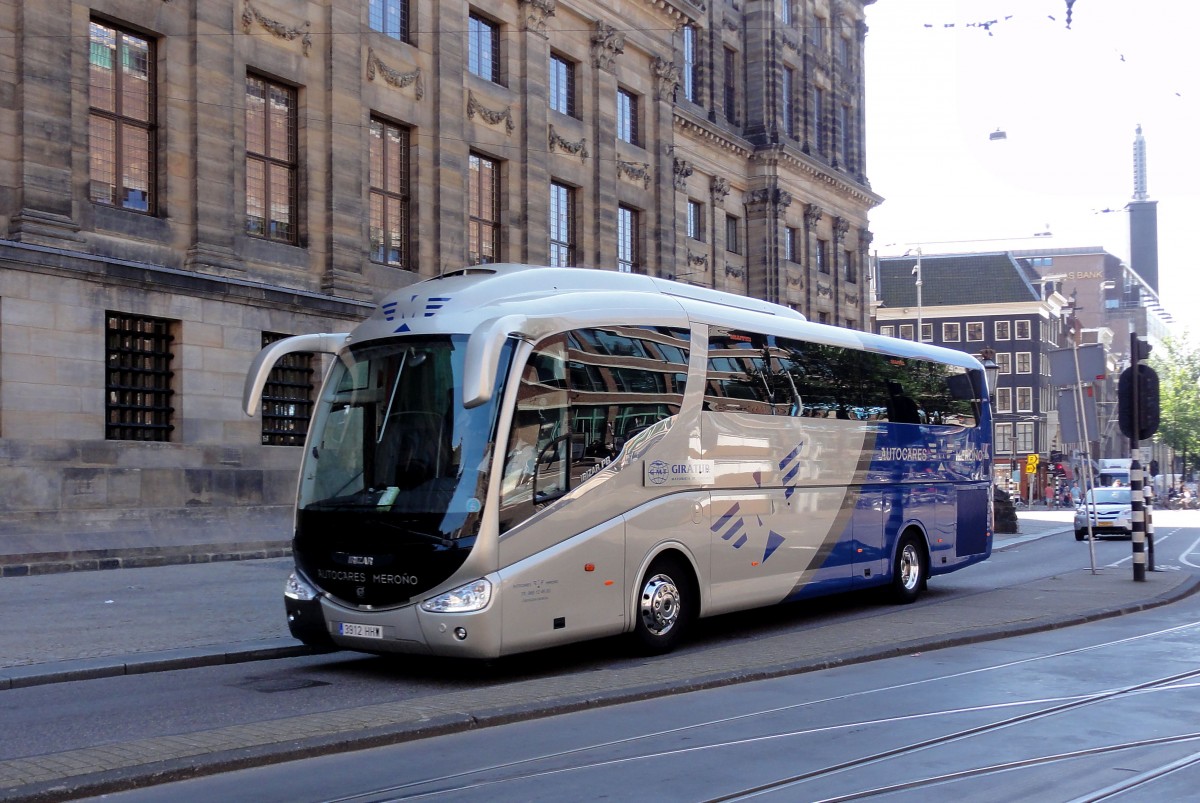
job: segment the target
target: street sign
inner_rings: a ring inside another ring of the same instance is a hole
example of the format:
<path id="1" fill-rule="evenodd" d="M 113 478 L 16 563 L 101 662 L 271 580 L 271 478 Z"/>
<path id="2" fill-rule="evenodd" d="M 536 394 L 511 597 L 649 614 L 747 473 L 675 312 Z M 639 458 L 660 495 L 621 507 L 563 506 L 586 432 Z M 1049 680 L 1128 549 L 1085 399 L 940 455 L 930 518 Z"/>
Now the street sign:
<path id="1" fill-rule="evenodd" d="M 1039 456 L 1036 454 L 1031 454 L 1027 456 L 1026 467 L 1026 474 L 1036 474 L 1039 460 Z"/>

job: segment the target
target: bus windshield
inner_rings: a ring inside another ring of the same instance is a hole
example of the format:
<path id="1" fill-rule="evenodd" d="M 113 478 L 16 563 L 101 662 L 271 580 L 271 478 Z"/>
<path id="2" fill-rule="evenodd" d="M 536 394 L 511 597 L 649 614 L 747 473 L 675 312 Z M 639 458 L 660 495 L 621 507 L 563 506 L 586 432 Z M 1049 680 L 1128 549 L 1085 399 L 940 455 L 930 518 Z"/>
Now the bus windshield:
<path id="1" fill-rule="evenodd" d="M 405 338 L 353 348 L 340 354 L 316 414 L 313 434 L 301 476 L 299 505 L 302 521 L 306 514 L 362 512 L 385 528 L 395 528 L 397 537 L 406 540 L 423 537 L 439 543 L 475 535 L 482 507 L 494 434 L 496 392 L 489 403 L 467 410 L 460 403 L 466 335 L 437 338 Z M 502 355 L 501 376 L 506 365 L 507 353 Z"/>

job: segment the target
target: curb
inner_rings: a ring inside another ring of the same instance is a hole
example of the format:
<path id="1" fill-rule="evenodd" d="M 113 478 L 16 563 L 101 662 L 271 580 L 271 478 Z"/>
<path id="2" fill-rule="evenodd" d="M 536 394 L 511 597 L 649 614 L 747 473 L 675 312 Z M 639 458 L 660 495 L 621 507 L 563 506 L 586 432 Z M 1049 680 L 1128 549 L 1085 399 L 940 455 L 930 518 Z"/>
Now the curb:
<path id="1" fill-rule="evenodd" d="M 63 661 L 45 664 L 30 664 L 4 668 L 0 668 L 0 691 L 66 682 L 213 666 L 282 658 L 299 657 L 334 651 L 313 648 L 283 637 L 258 641 L 142 653 L 133 655 Z"/>

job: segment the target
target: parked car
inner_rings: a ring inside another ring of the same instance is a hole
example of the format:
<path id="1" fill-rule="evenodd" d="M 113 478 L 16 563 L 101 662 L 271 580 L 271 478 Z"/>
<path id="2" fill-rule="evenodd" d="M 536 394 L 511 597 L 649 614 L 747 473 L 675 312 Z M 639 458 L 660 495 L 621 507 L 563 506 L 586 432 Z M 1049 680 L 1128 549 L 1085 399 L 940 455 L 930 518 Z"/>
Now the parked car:
<path id="1" fill-rule="evenodd" d="M 1131 489 L 1127 487 L 1103 487 L 1090 489 L 1076 509 L 1074 520 L 1075 539 L 1082 542 L 1088 535 L 1088 519 L 1090 514 L 1093 535 L 1098 536 L 1105 536 L 1113 534 L 1132 535 L 1132 516 Z"/>

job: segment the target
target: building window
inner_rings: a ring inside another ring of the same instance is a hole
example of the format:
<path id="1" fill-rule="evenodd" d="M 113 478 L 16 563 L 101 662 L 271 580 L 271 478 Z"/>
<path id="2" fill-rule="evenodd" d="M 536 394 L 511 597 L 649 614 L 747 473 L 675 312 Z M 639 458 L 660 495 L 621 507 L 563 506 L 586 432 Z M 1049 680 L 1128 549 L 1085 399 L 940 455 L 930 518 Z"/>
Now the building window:
<path id="1" fill-rule="evenodd" d="M 1016 443 L 1018 452 L 1031 453 L 1035 451 L 1034 426 L 1034 422 L 1018 422 L 1016 425 Z"/>
<path id="2" fill-rule="evenodd" d="M 855 258 L 855 252 L 851 250 L 844 250 L 845 279 L 849 283 L 857 283 L 857 268 Z"/>
<path id="3" fill-rule="evenodd" d="M 1026 320 L 1018 320 L 1015 322 L 1016 334 L 1016 340 L 1027 340 L 1031 339 L 1031 328 L 1030 321 Z"/>
<path id="4" fill-rule="evenodd" d="M 921 342 L 933 342 L 933 323 L 921 323 L 921 330 L 920 334 Z"/>
<path id="5" fill-rule="evenodd" d="M 814 88 L 812 99 L 812 119 L 813 139 L 815 143 L 816 153 L 821 156 L 825 156 L 827 151 L 826 132 L 824 120 L 825 92 L 820 88 Z"/>
<path id="6" fill-rule="evenodd" d="M 726 119 L 732 124 L 738 124 L 739 118 L 737 107 L 738 90 L 737 51 L 725 46 L 724 51 L 723 89 L 723 106 Z"/>
<path id="7" fill-rule="evenodd" d="M 148 39 L 94 20 L 90 22 L 88 139 L 90 170 L 89 196 L 92 202 L 153 215 L 156 206 L 155 183 L 156 122 L 154 84 L 154 45 Z"/>
<path id="8" fill-rule="evenodd" d="M 818 239 L 816 242 L 816 268 L 819 273 L 830 274 L 830 267 L 828 262 L 829 254 L 829 244 L 827 240 Z"/>
<path id="9" fill-rule="evenodd" d="M 849 37 L 839 36 L 836 39 L 837 48 L 836 49 L 836 58 L 839 66 L 844 67 L 848 65 L 850 60 L 850 54 L 851 50 Z"/>
<path id="10" fill-rule="evenodd" d="M 995 359 L 998 366 L 1000 374 L 1011 374 L 1011 368 L 1012 364 L 1011 357 L 1011 353 L 1005 352 L 1001 353 L 997 353 Z"/>
<path id="11" fill-rule="evenodd" d="M 1010 423 L 997 423 L 995 426 L 995 451 L 999 453 L 1002 452 L 1011 453 L 1014 451 L 1015 443 L 1013 436 L 1013 425 Z"/>
<path id="12" fill-rule="evenodd" d="M 850 106 L 842 105 L 838 107 L 838 125 L 841 144 L 842 168 L 848 168 L 852 165 L 853 133 L 852 117 L 850 113 Z"/>
<path id="13" fill-rule="evenodd" d="M 726 215 L 725 240 L 726 251 L 737 254 L 741 254 L 739 227 L 740 219 L 732 215 Z"/>
<path id="14" fill-rule="evenodd" d="M 372 261 L 407 269 L 410 267 L 409 252 L 409 130 L 373 117 L 370 122 L 369 165 L 369 257 Z"/>
<path id="15" fill-rule="evenodd" d="M 251 236 L 293 244 L 297 243 L 297 139 L 296 90 L 258 76 L 247 75 L 246 92 L 246 231 Z"/>
<path id="16" fill-rule="evenodd" d="M 409 0 L 369 0 L 369 26 L 371 30 L 378 31 L 397 39 L 404 41 L 409 41 L 410 10 L 409 5 Z"/>
<path id="17" fill-rule="evenodd" d="M 900 334 L 900 338 L 906 340 L 914 340 L 914 328 L 912 324 L 901 324 L 899 328 Z"/>
<path id="18" fill-rule="evenodd" d="M 888 337 L 894 337 L 895 327 L 892 325 L 885 325 L 880 327 L 880 335 Z"/>
<path id="19" fill-rule="evenodd" d="M 308 352 L 294 352 L 281 357 L 270 372 L 263 390 L 261 403 L 262 421 L 261 441 L 263 445 L 302 446 L 305 440 L 313 404 L 313 354 Z M 287 335 L 263 332 L 262 339 L 263 348 L 282 339 Z"/>
<path id="20" fill-rule="evenodd" d="M 1033 396 L 1031 387 L 1017 387 L 1017 404 L 1018 412 L 1032 412 L 1033 408 Z"/>
<path id="21" fill-rule="evenodd" d="M 107 312 L 106 320 L 106 440 L 169 441 L 172 428 L 172 333 L 173 321 L 114 312 Z"/>
<path id="22" fill-rule="evenodd" d="M 800 262 L 800 236 L 798 228 L 788 227 L 785 230 L 785 238 L 784 242 L 785 248 L 785 259 L 792 262 Z"/>
<path id="23" fill-rule="evenodd" d="M 996 411 L 999 413 L 1012 413 L 1012 389 L 1007 387 L 1002 387 L 996 389 Z"/>
<path id="24" fill-rule="evenodd" d="M 695 27 L 689 24 L 684 26 L 682 30 L 683 44 L 683 55 L 682 82 L 685 99 L 693 103 L 700 103 L 700 95 L 698 73 L 698 52 L 697 31 Z"/>
<path id="25" fill-rule="evenodd" d="M 618 209 L 618 270 L 622 272 L 641 272 L 640 247 L 640 216 L 639 211 L 621 204 Z"/>
<path id="26" fill-rule="evenodd" d="M 617 135 L 620 140 L 635 145 L 640 145 L 640 131 L 638 98 L 635 94 L 623 89 L 617 89 Z"/>
<path id="27" fill-rule="evenodd" d="M 1028 374 L 1032 372 L 1031 359 L 1031 352 L 1018 352 L 1016 355 L 1016 373 L 1021 374 Z"/>
<path id="28" fill-rule="evenodd" d="M 994 325 L 995 339 L 998 340 L 1011 340 L 1011 322 L 1007 321 L 995 321 Z"/>
<path id="29" fill-rule="evenodd" d="M 960 342 L 960 324 L 956 322 L 954 323 L 942 323 L 942 342 Z"/>
<path id="30" fill-rule="evenodd" d="M 818 323 L 825 324 L 829 324 L 829 313 L 827 312 L 821 311 L 817 313 Z"/>
<path id="31" fill-rule="evenodd" d="M 550 217 L 549 221 L 550 243 L 550 265 L 556 267 L 575 266 L 574 239 L 575 213 L 575 193 L 571 187 L 552 181 L 550 189 Z"/>
<path id="32" fill-rule="evenodd" d="M 687 236 L 692 239 L 703 242 L 705 239 L 705 225 L 704 204 L 698 201 L 689 199 L 687 206 Z"/>
<path id="33" fill-rule="evenodd" d="M 469 16 L 468 68 L 471 73 L 494 83 L 500 83 L 500 63 L 499 32 L 498 25 L 472 12 Z"/>
<path id="34" fill-rule="evenodd" d="M 780 10 L 781 20 L 783 24 L 788 25 L 792 23 L 792 13 L 791 4 L 792 0 L 780 0 Z"/>
<path id="35" fill-rule="evenodd" d="M 576 117 L 575 67 L 574 63 L 556 54 L 552 54 L 550 58 L 549 75 L 549 104 L 551 109 L 565 115 Z"/>
<path id="36" fill-rule="evenodd" d="M 480 155 L 471 153 L 469 161 L 469 211 L 468 264 L 484 264 L 496 262 L 500 249 L 499 204 L 499 162 Z"/>
<path id="37" fill-rule="evenodd" d="M 814 24 L 810 31 L 814 48 L 819 51 L 824 51 L 826 47 L 826 30 L 829 25 L 828 21 L 817 15 L 814 19 Z"/>
<path id="38" fill-rule="evenodd" d="M 784 66 L 782 76 L 782 104 L 783 126 L 785 134 L 792 139 L 796 137 L 794 100 L 795 82 L 795 71 L 792 67 Z"/>
<path id="39" fill-rule="evenodd" d="M 983 322 L 968 322 L 966 325 L 966 338 L 968 342 L 978 342 L 984 340 L 984 326 Z"/>

